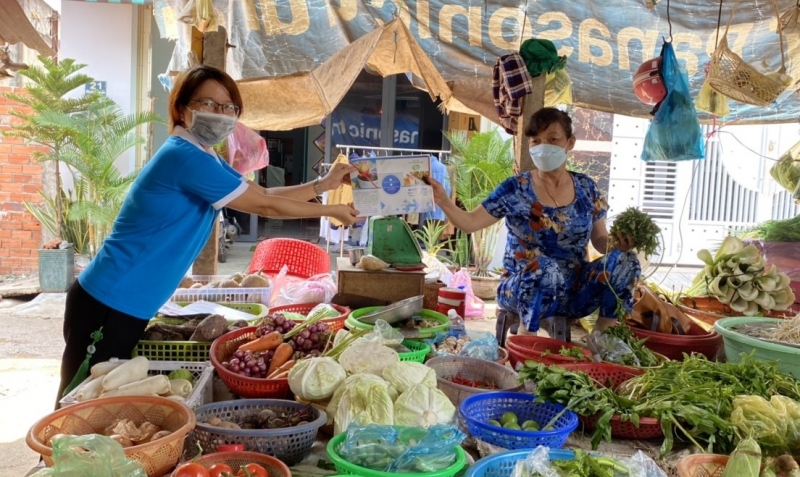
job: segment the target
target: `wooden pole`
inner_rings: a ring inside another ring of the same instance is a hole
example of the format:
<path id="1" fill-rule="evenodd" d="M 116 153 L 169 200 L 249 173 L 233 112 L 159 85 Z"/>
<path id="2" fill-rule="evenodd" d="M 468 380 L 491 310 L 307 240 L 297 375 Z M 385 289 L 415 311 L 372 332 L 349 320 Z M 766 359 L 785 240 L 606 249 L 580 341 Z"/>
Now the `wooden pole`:
<path id="1" fill-rule="evenodd" d="M 216 32 L 201 33 L 193 26 L 191 51 L 195 53 L 199 61 L 203 64 L 211 66 L 224 71 L 226 62 L 227 38 L 226 30 L 220 26 Z M 192 275 L 217 275 L 220 233 L 226 233 L 222 230 L 217 220 L 212 229 L 208 240 L 192 267 Z"/>
<path id="2" fill-rule="evenodd" d="M 525 131 L 529 125 L 532 114 L 544 107 L 544 95 L 545 75 L 541 75 L 533 78 L 532 87 L 533 92 L 522 99 L 523 103 L 522 115 L 518 124 L 517 133 L 514 139 L 514 148 L 516 172 L 519 173 L 530 171 L 534 169 L 533 163 L 529 153 L 528 139 L 525 135 Z"/>

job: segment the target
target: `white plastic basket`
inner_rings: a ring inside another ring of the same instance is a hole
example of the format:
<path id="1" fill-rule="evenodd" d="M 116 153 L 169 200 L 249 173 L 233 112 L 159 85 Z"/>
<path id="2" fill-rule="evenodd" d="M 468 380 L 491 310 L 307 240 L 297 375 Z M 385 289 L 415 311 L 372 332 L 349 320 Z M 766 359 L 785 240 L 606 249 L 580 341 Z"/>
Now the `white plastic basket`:
<path id="1" fill-rule="evenodd" d="M 258 303 L 269 306 L 270 302 L 271 287 L 263 288 L 211 288 L 179 289 L 175 291 L 171 299 L 174 302 L 194 302 L 199 300 L 221 303 Z M 196 283 L 200 283 L 204 285 L 217 281 L 227 280 L 228 276 L 209 276 L 190 276 Z"/>
<path id="2" fill-rule="evenodd" d="M 191 372 L 194 380 L 192 391 L 185 401 L 186 405 L 191 409 L 196 409 L 205 404 L 213 402 L 213 378 L 214 369 L 209 362 L 150 361 L 149 362 L 150 368 L 148 372 L 150 376 L 162 374 L 166 375 L 173 371 L 180 369 L 185 369 Z M 78 402 L 75 397 L 78 387 L 62 398 L 59 402 L 61 408 L 76 404 Z M 82 385 L 89 381 L 88 378 Z"/>

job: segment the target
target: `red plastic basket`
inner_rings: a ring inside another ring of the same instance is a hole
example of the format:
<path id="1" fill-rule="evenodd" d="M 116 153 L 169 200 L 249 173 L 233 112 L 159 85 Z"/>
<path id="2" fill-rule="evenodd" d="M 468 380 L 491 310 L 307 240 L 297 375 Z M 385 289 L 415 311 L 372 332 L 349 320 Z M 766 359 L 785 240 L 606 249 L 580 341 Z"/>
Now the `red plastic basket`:
<path id="1" fill-rule="evenodd" d="M 291 470 L 282 462 L 274 457 L 255 452 L 236 451 L 230 452 L 219 452 L 201 456 L 195 461 L 207 469 L 213 465 L 219 463 L 225 464 L 231 467 L 235 473 L 241 468 L 250 463 L 260 464 L 268 472 L 269 477 L 291 477 Z"/>
<path id="2" fill-rule="evenodd" d="M 349 308 L 338 305 L 330 305 L 340 313 L 340 316 L 323 319 L 322 322 L 327 323 L 331 330 L 334 333 L 344 328 L 345 322 L 351 311 Z M 306 315 L 318 304 L 297 304 L 293 305 L 289 305 L 274 307 L 269 310 L 270 314 L 286 312 L 291 313 L 297 313 Z"/>
<path id="3" fill-rule="evenodd" d="M 636 376 L 643 374 L 645 370 L 607 363 L 575 363 L 557 365 L 570 370 L 583 372 L 602 385 L 607 387 L 611 385 L 615 387 Z M 663 437 L 663 431 L 658 419 L 650 417 L 639 417 L 639 428 L 629 421 L 623 421 L 619 415 L 614 415 L 610 422 L 612 437 L 627 439 L 651 439 Z M 600 416 L 579 416 L 586 430 L 593 431 Z"/>
<path id="4" fill-rule="evenodd" d="M 544 337 L 523 335 L 511 336 L 507 339 L 506 347 L 512 355 L 516 352 L 518 360 L 522 358 L 539 362 L 546 364 L 577 363 L 579 359 L 572 357 L 559 355 L 559 353 L 562 347 L 571 349 L 575 348 L 580 349 L 588 361 L 592 359 L 592 355 L 589 350 L 580 346 L 570 343 Z M 516 365 L 513 361 L 512 357 L 512 364 Z"/>
<path id="5" fill-rule="evenodd" d="M 714 331 L 707 333 L 698 327 L 693 327 L 691 331 L 700 330 L 700 334 L 675 335 L 634 328 L 632 330 L 635 337 L 639 339 L 647 338 L 643 345 L 652 351 L 663 355 L 672 360 L 682 361 L 684 357 L 683 354 L 699 353 L 711 360 L 715 359 L 719 351 L 723 345 L 723 337 Z"/>
<path id="6" fill-rule="evenodd" d="M 221 379 L 232 393 L 244 398 L 258 398 L 291 399 L 293 396 L 288 383 L 288 379 L 266 379 L 249 377 L 236 374 L 224 367 L 221 363 L 228 360 L 241 345 L 255 339 L 257 327 L 246 327 L 226 333 L 212 343 L 210 351 L 210 361 Z"/>
<path id="7" fill-rule="evenodd" d="M 308 278 L 321 274 L 330 273 L 331 269 L 330 256 L 319 246 L 296 239 L 277 238 L 265 240 L 258 244 L 247 273 L 254 273 L 260 270 L 267 274 L 278 274 L 284 265 L 288 266 L 288 274 L 295 277 Z"/>

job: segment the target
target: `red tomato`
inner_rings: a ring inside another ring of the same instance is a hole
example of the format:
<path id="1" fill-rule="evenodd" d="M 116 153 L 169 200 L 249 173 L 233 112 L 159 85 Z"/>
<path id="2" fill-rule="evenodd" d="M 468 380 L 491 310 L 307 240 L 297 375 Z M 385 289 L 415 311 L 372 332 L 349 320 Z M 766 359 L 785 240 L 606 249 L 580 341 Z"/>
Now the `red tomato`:
<path id="1" fill-rule="evenodd" d="M 246 470 L 250 477 L 269 477 L 268 472 L 261 465 L 254 463 L 250 463 L 245 466 L 243 470 Z"/>
<path id="2" fill-rule="evenodd" d="M 225 464 L 221 463 L 217 463 L 208 468 L 209 477 L 229 477 L 235 475 L 231 467 Z"/>
<path id="3" fill-rule="evenodd" d="M 201 465 L 193 462 L 189 462 L 184 464 L 177 468 L 172 477 L 210 477 L 209 472 Z"/>

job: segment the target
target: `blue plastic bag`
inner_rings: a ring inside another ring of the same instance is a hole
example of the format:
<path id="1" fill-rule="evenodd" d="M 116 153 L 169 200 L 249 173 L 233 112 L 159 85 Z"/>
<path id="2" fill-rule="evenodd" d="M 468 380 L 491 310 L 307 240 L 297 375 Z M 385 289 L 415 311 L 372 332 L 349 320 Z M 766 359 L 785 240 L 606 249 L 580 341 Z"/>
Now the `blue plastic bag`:
<path id="1" fill-rule="evenodd" d="M 394 473 L 422 473 L 435 472 L 446 468 L 454 464 L 457 458 L 456 448 L 460 446 L 466 436 L 454 426 L 439 424 L 426 429 L 420 428 L 399 428 L 391 426 L 370 425 L 362 427 L 352 426 L 348 429 L 345 440 L 338 452 L 341 457 L 353 464 L 373 470 Z"/>
<path id="2" fill-rule="evenodd" d="M 662 48 L 661 74 L 667 91 L 666 97 L 657 105 L 656 110 L 645 139 L 641 159 L 645 161 L 675 161 L 705 159 L 705 142 L 693 101 L 690 94 L 687 75 L 680 67 L 671 43 L 665 42 Z"/>
<path id="3" fill-rule="evenodd" d="M 458 353 L 459 356 L 463 356 L 495 361 L 499 360 L 499 346 L 496 338 L 493 334 L 486 332 L 468 332 L 465 335 L 469 337 L 470 341 L 464 345 Z M 449 337 L 448 333 L 437 333 L 434 338 L 422 340 L 431 347 L 434 353 L 438 356 L 452 356 L 453 354 L 437 350 L 437 346 Z"/>

